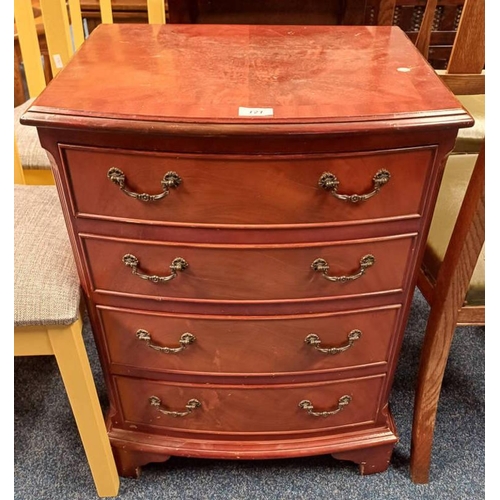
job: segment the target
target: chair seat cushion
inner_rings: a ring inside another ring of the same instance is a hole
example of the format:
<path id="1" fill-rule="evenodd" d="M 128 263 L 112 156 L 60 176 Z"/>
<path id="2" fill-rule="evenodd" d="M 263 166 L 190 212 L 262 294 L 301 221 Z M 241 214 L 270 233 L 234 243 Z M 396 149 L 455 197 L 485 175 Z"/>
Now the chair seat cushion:
<path id="1" fill-rule="evenodd" d="M 434 213 L 429 233 L 423 264 L 426 271 L 434 280 L 444 258 L 459 211 L 463 199 L 477 158 L 478 154 L 463 154 L 461 155 L 450 155 L 447 162 Z M 474 271 L 465 301 L 466 305 L 485 305 L 485 260 L 484 245 Z"/>
<path id="2" fill-rule="evenodd" d="M 75 263 L 55 186 L 40 186 L 14 185 L 14 282 L 15 286 L 14 309 L 14 326 L 43 325 L 69 325 L 77 319 L 79 311 L 80 295 L 80 286 Z"/>
<path id="3" fill-rule="evenodd" d="M 481 146 L 485 139 L 485 94 L 480 95 L 470 95 L 456 96 L 468 112 L 473 116 L 475 123 L 473 127 L 460 129 L 458 134 L 453 153 L 479 153 Z"/>
<path id="4" fill-rule="evenodd" d="M 19 120 L 35 99 L 31 99 L 20 105 L 14 108 L 14 132 L 16 137 L 21 165 L 27 169 L 51 169 L 50 162 L 47 153 L 42 147 L 39 140 L 36 127 L 32 126 L 28 126 L 20 124 Z"/>

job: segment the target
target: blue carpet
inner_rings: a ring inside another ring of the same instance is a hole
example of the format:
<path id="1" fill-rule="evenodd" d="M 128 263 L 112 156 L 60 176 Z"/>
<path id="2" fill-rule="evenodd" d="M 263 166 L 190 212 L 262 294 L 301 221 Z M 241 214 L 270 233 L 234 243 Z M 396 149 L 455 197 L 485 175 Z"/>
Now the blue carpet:
<path id="1" fill-rule="evenodd" d="M 435 434 L 430 484 L 414 485 L 409 478 L 409 462 L 412 408 L 419 351 L 428 313 L 427 304 L 417 291 L 414 299 L 391 397 L 391 406 L 400 437 L 387 472 L 361 477 L 355 464 L 338 461 L 326 456 L 266 461 L 230 461 L 191 459 L 175 457 L 164 463 L 146 465 L 139 479 L 121 479 L 119 498 L 125 500 L 155 499 L 190 500 L 318 500 L 322 499 L 353 500 L 363 499 L 378 500 L 405 499 L 473 500 L 485 498 L 485 391 L 484 328 L 460 327 L 456 332 L 443 384 Z M 71 500 L 96 499 L 97 495 L 55 361 L 52 357 L 26 357 L 14 359 L 14 498 L 18 500 L 58 499 Z M 90 329 L 86 322 L 84 334 L 102 405 L 107 408 L 106 393 Z"/>

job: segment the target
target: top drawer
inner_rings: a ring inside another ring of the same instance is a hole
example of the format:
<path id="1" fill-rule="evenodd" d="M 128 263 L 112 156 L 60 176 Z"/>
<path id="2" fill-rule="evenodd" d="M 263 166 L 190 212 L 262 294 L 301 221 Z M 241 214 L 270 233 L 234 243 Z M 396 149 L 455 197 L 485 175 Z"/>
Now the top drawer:
<path id="1" fill-rule="evenodd" d="M 352 222 L 418 217 L 421 211 L 423 194 L 435 151 L 434 147 L 336 155 L 285 155 L 281 156 L 191 155 L 60 145 L 61 154 L 68 173 L 75 215 L 81 217 L 153 224 L 236 225 L 272 225 L 321 224 L 340 225 Z M 367 195 L 365 199 L 358 199 L 351 195 Z M 165 177 L 168 184 L 161 184 Z M 350 199 L 341 199 L 348 194 Z"/>

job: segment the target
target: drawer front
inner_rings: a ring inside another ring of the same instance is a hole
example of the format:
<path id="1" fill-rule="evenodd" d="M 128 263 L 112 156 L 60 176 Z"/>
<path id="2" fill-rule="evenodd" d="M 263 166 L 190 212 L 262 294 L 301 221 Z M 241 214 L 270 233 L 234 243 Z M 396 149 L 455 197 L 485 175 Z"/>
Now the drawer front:
<path id="1" fill-rule="evenodd" d="M 231 374 L 269 374 L 318 371 L 332 371 L 355 367 L 362 367 L 387 364 L 391 337 L 400 309 L 399 305 L 382 308 L 338 313 L 294 316 L 262 317 L 247 316 L 235 317 L 155 314 L 148 312 L 98 306 L 99 317 L 104 330 L 111 367 L 118 365 L 126 369 L 130 367 L 168 373 Z"/>
<path id="2" fill-rule="evenodd" d="M 87 257 L 93 289 L 99 292 L 155 299 L 164 298 L 235 301 L 241 300 L 256 301 L 348 296 L 359 294 L 371 294 L 402 289 L 407 265 L 414 243 L 415 235 L 319 244 L 269 245 L 230 245 L 190 244 L 109 238 L 90 235 L 80 235 Z M 344 276 L 347 280 L 338 279 Z"/>
<path id="3" fill-rule="evenodd" d="M 122 150 L 61 146 L 63 160 L 69 173 L 75 213 L 82 217 L 101 218 L 153 223 L 228 224 L 341 224 L 351 221 L 361 221 L 419 216 L 424 188 L 434 156 L 435 148 L 409 149 L 334 156 L 284 156 L 276 157 L 256 155 L 243 157 L 164 154 Z M 331 193 L 335 181 L 337 195 L 370 194 L 377 193 L 366 201 L 352 202 L 336 198 Z M 379 170 L 386 170 L 391 177 L 383 187 L 373 179 Z M 167 172 L 175 172 L 182 181 L 178 186 L 168 187 L 168 183 L 175 184 L 174 176 L 167 176 L 166 192 L 162 186 L 162 180 Z M 125 193 L 162 195 L 161 199 L 146 202 Z M 107 175 L 111 168 L 118 169 L 122 174 L 114 170 L 113 183 Z M 325 172 L 333 175 L 323 178 L 323 187 L 318 183 Z"/>
<path id="4" fill-rule="evenodd" d="M 309 384 L 262 386 L 250 385 L 245 386 L 178 384 L 123 377 L 114 377 L 125 424 L 135 426 L 139 430 L 158 429 L 173 429 L 194 432 L 216 432 L 220 434 L 300 432 L 317 431 L 372 423 L 376 420 L 381 392 L 385 375 L 364 378 Z M 313 416 L 310 412 L 333 412 L 327 416 Z M 165 411 L 180 412 L 177 416 L 166 414 Z"/>

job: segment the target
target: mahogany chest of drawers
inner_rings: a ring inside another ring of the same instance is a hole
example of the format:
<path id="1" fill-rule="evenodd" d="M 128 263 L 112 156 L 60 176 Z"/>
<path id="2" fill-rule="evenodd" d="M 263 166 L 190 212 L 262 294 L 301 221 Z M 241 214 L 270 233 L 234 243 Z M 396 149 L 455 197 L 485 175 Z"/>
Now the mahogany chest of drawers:
<path id="1" fill-rule="evenodd" d="M 473 124 L 471 119 L 398 27 L 143 25 L 101 25 L 22 117 L 23 123 L 37 126 L 42 144 L 50 156 L 109 393 L 108 432 L 122 476 L 135 476 L 143 465 L 175 455 L 210 458 L 257 459 L 327 454 L 359 463 L 362 474 L 386 470 L 397 436 L 388 401 L 418 268 L 446 156 L 452 150 L 458 129 Z"/>

